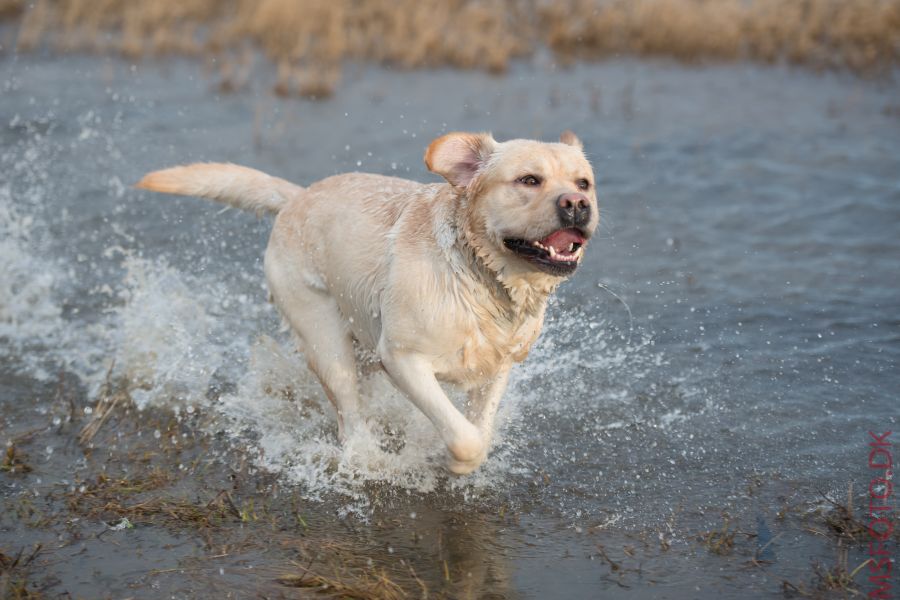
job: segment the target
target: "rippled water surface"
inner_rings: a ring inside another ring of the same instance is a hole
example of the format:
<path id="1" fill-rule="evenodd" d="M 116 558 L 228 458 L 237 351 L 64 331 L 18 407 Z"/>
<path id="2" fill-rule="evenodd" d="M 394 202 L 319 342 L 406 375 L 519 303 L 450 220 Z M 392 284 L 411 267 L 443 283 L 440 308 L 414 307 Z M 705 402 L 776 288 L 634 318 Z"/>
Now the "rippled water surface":
<path id="1" fill-rule="evenodd" d="M 32 469 L 0 471 L 0 551 L 8 556 L 42 545 L 29 567 L 30 585 L 76 597 L 303 597 L 325 584 L 284 580 L 285 573 L 314 573 L 356 583 L 386 573 L 411 596 L 541 598 L 750 598 L 782 595 L 785 580 L 809 592 L 821 583 L 814 566 L 859 565 L 867 556 L 864 544 L 840 539 L 825 520 L 836 502 L 866 502 L 868 431 L 897 428 L 900 346 L 900 86 L 890 82 L 741 66 L 689 68 L 659 63 L 619 62 L 561 70 L 542 64 L 520 65 L 504 78 L 448 71 L 403 73 L 366 69 L 349 73 L 334 99 L 320 102 L 275 99 L 262 88 L 222 96 L 196 65 L 8 57 L 0 61 L 0 432 Z M 598 175 L 602 225 L 583 266 L 553 300 L 541 342 L 515 374 L 501 410 L 499 441 L 485 466 L 473 476 L 447 479 L 439 467 L 441 444 L 428 423 L 376 375 L 364 383 L 376 427 L 371 437 L 339 448 L 331 409 L 267 302 L 261 263 L 270 223 L 205 201 L 140 193 L 130 187 L 146 171 L 181 162 L 211 160 L 243 163 L 303 184 L 341 171 L 362 170 L 432 181 L 421 160 L 429 140 L 449 130 L 492 130 L 496 138 L 533 137 L 551 140 L 567 127 L 580 134 Z M 213 525 L 193 526 L 163 514 L 116 529 L 124 512 L 77 499 L 109 477 L 145 479 L 151 470 L 165 481 L 150 490 L 116 492 L 123 506 L 174 495 L 201 507 L 227 496 L 234 507 Z M 111 386 L 127 387 L 130 409 L 119 408 L 91 442 L 78 443 L 79 432 Z M 733 541 L 722 547 L 713 531 Z"/>

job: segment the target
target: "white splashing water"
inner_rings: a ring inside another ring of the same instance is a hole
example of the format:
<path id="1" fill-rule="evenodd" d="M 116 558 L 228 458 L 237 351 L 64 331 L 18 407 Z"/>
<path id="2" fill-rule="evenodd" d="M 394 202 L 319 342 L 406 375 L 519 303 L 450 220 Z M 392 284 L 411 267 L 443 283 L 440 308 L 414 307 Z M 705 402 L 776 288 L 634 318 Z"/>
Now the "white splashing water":
<path id="1" fill-rule="evenodd" d="M 23 215 L 12 205 L 10 188 L 6 186 L 0 188 L 0 280 L 4 281 L 0 289 L 0 337 L 22 343 L 47 337 L 61 327 L 61 308 L 52 299 L 55 284 L 63 275 L 56 264 L 36 256 L 30 251 L 32 219 L 30 215 Z"/>
<path id="2" fill-rule="evenodd" d="M 40 351 L 50 344 L 63 328 L 62 309 L 57 296 L 57 288 L 66 278 L 65 272 L 58 261 L 41 253 L 40 222 L 35 216 L 38 208 L 47 202 L 47 189 L 42 168 L 41 136 L 31 132 L 28 142 L 22 145 L 8 145 L 0 155 L 0 285 L 0 340 L 9 346 L 9 355 L 14 356 L 38 379 L 50 378 L 50 372 Z M 20 125 L 14 120 L 11 126 Z"/>
<path id="3" fill-rule="evenodd" d="M 223 365 L 224 351 L 216 341 L 216 330 L 221 324 L 210 315 L 206 302 L 227 293 L 213 282 L 192 281 L 162 261 L 155 262 L 127 256 L 124 262 L 126 273 L 120 294 L 123 304 L 112 313 L 113 353 L 117 365 L 116 374 L 127 378 L 132 389 L 131 396 L 139 408 L 167 405 L 177 410 L 187 406 L 202 404 L 213 373 Z"/>

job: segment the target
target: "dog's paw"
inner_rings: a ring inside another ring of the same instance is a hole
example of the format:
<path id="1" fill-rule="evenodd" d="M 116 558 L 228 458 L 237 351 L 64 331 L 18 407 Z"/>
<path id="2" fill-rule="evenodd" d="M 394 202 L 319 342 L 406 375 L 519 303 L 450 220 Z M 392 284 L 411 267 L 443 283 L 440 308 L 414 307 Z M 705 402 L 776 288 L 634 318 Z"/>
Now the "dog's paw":
<path id="1" fill-rule="evenodd" d="M 448 443 L 449 454 L 447 467 L 452 473 L 460 475 L 471 473 L 485 460 L 487 447 L 478 429 L 472 426 L 471 430 L 467 431 L 462 435 L 457 436 L 452 442 Z"/>
<path id="2" fill-rule="evenodd" d="M 471 473 L 478 469 L 480 465 L 484 462 L 484 456 L 481 456 L 474 460 L 470 461 L 459 461 L 450 456 L 448 458 L 446 466 L 449 472 L 455 475 L 466 475 Z"/>

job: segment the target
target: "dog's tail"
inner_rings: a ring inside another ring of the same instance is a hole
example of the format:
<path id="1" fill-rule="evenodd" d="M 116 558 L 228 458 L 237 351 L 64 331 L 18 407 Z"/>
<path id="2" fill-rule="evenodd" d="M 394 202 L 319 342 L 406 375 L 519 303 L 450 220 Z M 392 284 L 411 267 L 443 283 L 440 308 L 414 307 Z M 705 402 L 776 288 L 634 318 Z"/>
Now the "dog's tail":
<path id="1" fill-rule="evenodd" d="M 151 172 L 144 176 L 134 187 L 164 193 L 204 197 L 235 207 L 260 213 L 277 213 L 293 198 L 302 193 L 304 188 L 279 178 L 271 176 L 257 170 L 233 164 L 215 163 L 198 163 Z"/>

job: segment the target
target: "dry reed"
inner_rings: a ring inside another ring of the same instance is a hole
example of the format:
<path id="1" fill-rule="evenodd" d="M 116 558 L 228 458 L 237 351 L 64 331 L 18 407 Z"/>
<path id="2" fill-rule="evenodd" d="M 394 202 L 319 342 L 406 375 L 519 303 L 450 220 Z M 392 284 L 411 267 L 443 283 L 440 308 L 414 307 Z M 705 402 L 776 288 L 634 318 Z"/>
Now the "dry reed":
<path id="1" fill-rule="evenodd" d="M 277 582 L 281 585 L 288 588 L 300 588 L 315 590 L 316 594 L 338 598 L 360 600 L 400 600 L 408 596 L 400 585 L 395 582 L 383 571 L 372 569 L 354 571 L 340 570 L 331 575 L 324 575 L 310 571 L 307 567 L 299 564 L 294 565 L 300 570 L 296 573 L 286 573 L 277 578 Z"/>
<path id="2" fill-rule="evenodd" d="M 685 61 L 741 59 L 885 73 L 900 63 L 900 0 L 311 0 L 156 0 L 149 2 L 117 0 L 0 0 L 0 17 L 18 21 L 18 48 L 26 51 L 48 43 L 58 50 L 86 50 L 121 53 L 129 57 L 170 53 L 216 56 L 227 89 L 245 81 L 250 57 L 256 48 L 277 65 L 276 92 L 320 96 L 330 94 L 339 80 L 341 64 L 347 60 L 371 61 L 407 68 L 445 66 L 503 71 L 514 58 L 529 54 L 539 47 L 548 47 L 561 61 L 588 60 L 620 55 L 673 57 Z"/>

